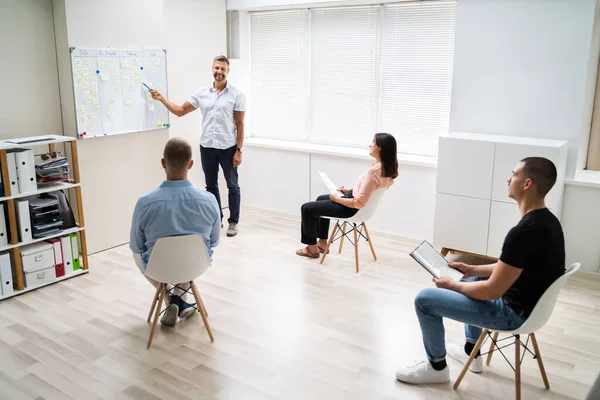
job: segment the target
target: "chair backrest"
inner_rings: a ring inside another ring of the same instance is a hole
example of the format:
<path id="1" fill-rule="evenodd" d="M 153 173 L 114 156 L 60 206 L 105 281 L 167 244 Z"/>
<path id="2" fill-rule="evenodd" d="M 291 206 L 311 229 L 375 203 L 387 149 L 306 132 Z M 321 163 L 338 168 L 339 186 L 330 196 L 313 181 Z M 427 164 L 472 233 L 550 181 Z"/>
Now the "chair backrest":
<path id="1" fill-rule="evenodd" d="M 563 287 L 570 276 L 579 270 L 581 264 L 577 263 L 573 263 L 566 271 L 565 274 L 557 279 L 544 293 L 537 303 L 532 312 L 522 326 L 515 330 L 523 334 L 535 332 L 544 326 L 549 319 L 556 304 L 560 292 Z"/>
<path id="2" fill-rule="evenodd" d="M 357 213 L 353 216 L 347 219 L 347 220 L 358 223 L 364 222 L 369 220 L 374 214 L 381 199 L 387 188 L 379 188 L 372 193 L 364 207 L 359 209 Z"/>
<path id="3" fill-rule="evenodd" d="M 211 262 L 206 244 L 204 238 L 200 235 L 184 235 L 161 238 L 157 241 L 151 253 L 145 273 L 148 277 L 162 283 L 171 283 L 175 284 L 188 282 L 193 280 L 204 273 L 211 264 Z"/>

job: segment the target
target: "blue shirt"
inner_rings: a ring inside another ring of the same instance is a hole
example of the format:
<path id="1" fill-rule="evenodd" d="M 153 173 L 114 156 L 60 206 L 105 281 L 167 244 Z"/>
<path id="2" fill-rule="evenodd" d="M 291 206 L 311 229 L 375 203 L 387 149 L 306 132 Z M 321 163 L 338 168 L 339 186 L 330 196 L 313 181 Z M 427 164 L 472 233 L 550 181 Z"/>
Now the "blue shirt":
<path id="1" fill-rule="evenodd" d="M 246 111 L 246 100 L 243 93 L 227 83 L 227 85 L 218 95 L 213 86 L 204 88 L 199 90 L 191 96 L 189 101 L 197 110 L 199 107 L 203 118 L 203 131 L 200 142 L 201 146 L 210 148 L 223 149 L 231 148 L 237 144 L 237 129 L 234 118 L 234 111 Z"/>
<path id="2" fill-rule="evenodd" d="M 172 236 L 199 234 L 204 237 L 211 259 L 213 252 L 212 247 L 218 246 L 221 220 L 219 207 L 214 194 L 195 188 L 189 180 L 182 181 L 164 181 L 159 188 L 139 198 L 134 211 L 130 235 L 130 248 L 134 254 L 141 254 L 143 264 L 146 268 L 152 250 L 159 238 Z"/>

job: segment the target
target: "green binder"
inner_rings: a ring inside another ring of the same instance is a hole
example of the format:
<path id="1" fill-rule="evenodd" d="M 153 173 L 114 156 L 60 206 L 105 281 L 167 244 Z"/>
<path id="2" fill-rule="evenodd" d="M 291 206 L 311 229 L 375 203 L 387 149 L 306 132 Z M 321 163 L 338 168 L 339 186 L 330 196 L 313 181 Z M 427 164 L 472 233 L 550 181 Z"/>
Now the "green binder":
<path id="1" fill-rule="evenodd" d="M 73 272 L 74 271 L 81 269 L 80 260 L 81 259 L 79 251 L 78 242 L 78 237 L 77 233 L 70 234 L 71 248 Z"/>

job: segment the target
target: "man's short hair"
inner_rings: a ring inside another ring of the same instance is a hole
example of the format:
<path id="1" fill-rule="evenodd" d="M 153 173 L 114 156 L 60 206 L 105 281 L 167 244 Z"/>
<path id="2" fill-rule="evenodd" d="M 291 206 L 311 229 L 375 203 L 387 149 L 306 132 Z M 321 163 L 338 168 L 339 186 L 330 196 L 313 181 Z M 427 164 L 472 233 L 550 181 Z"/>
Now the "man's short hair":
<path id="1" fill-rule="evenodd" d="M 169 168 L 177 171 L 180 170 L 187 169 L 192 157 L 192 149 L 189 143 L 185 139 L 179 138 L 172 138 L 165 145 L 163 157 L 165 159 L 166 163 Z"/>
<path id="2" fill-rule="evenodd" d="M 537 193 L 542 197 L 545 197 L 547 193 L 551 190 L 555 183 L 557 178 L 557 170 L 553 162 L 543 157 L 528 157 L 521 160 L 523 164 L 522 170 L 525 177 L 531 179 L 537 189 Z"/>
<path id="3" fill-rule="evenodd" d="M 228 58 L 227 57 L 223 55 L 218 55 L 220 56 L 215 57 L 213 61 L 213 63 L 217 61 L 224 62 L 229 66 L 230 63 Z"/>

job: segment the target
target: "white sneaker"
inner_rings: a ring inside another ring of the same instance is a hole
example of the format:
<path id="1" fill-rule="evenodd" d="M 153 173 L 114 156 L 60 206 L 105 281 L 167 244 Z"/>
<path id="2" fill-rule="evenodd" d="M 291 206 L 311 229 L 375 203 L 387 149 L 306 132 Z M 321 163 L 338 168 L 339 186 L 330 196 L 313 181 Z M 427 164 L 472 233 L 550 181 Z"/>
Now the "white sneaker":
<path id="1" fill-rule="evenodd" d="M 176 324 L 179 312 L 179 308 L 176 304 L 172 303 L 167 308 L 162 317 L 160 321 L 162 325 L 173 326 Z"/>
<path id="2" fill-rule="evenodd" d="M 447 366 L 442 370 L 439 371 L 435 370 L 429 361 L 425 360 L 410 366 L 398 369 L 395 375 L 397 379 L 402 382 L 417 384 L 444 383 L 449 382 L 450 379 L 449 374 L 449 369 Z"/>
<path id="3" fill-rule="evenodd" d="M 465 353 L 464 347 L 454 344 L 448 344 L 446 347 L 446 351 L 448 356 L 464 365 L 466 364 L 470 356 Z M 483 370 L 483 361 L 482 356 L 477 356 L 479 357 L 474 358 L 472 362 L 469 367 L 469 370 L 475 373 L 481 373 Z"/>

